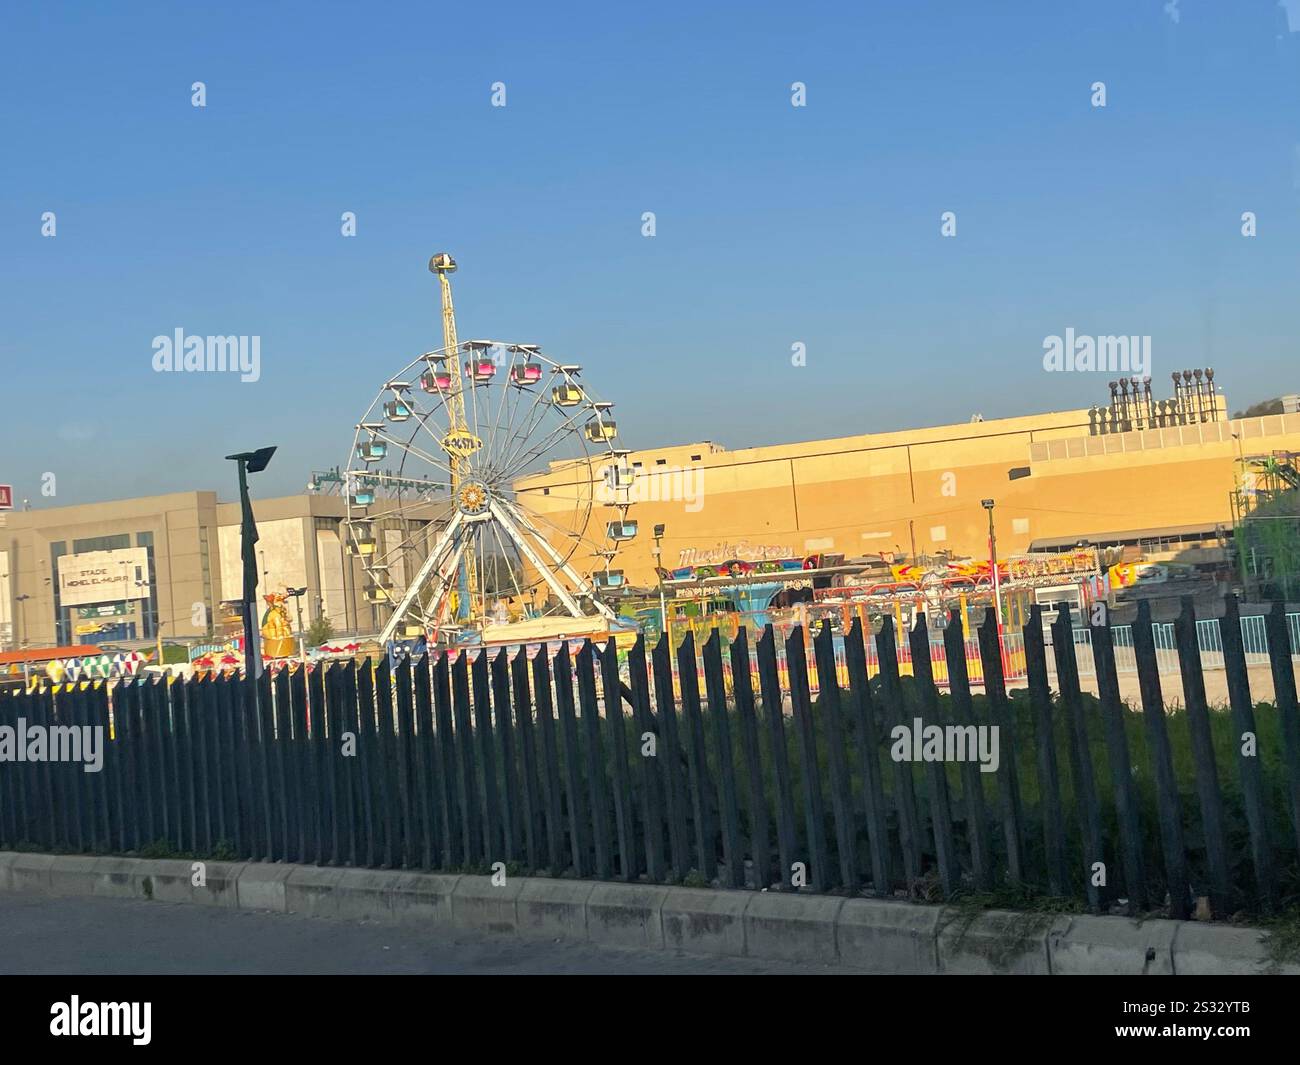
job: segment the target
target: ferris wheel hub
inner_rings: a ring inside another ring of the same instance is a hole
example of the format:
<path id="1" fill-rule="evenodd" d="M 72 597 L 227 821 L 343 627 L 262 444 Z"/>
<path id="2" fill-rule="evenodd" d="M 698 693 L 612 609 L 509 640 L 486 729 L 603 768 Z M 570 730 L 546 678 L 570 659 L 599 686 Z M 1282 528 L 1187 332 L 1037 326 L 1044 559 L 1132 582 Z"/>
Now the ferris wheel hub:
<path id="1" fill-rule="evenodd" d="M 490 492 L 486 484 L 479 480 L 473 479 L 462 483 L 457 491 L 456 504 L 460 512 L 468 518 L 473 519 L 489 517 Z"/>

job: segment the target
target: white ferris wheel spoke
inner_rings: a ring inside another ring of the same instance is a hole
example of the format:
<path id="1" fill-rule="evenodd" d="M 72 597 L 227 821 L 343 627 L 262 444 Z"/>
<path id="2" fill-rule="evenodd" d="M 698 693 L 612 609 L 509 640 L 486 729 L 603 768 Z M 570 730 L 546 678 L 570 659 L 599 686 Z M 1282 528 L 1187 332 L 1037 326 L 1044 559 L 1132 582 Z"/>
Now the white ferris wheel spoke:
<path id="1" fill-rule="evenodd" d="M 500 555 L 506 562 L 507 573 L 515 589 L 516 594 L 522 602 L 524 593 L 518 581 L 519 572 L 516 566 L 511 565 L 509 559 L 510 552 L 507 548 L 495 523 L 491 525 L 492 533 L 500 550 Z M 514 552 L 518 555 L 517 547 Z"/>
<path id="2" fill-rule="evenodd" d="M 518 435 L 518 444 L 512 439 L 511 446 L 502 463 L 501 476 L 503 480 L 508 480 L 518 468 L 516 458 L 525 447 L 527 442 L 540 427 L 547 413 L 557 409 L 550 404 L 539 404 L 547 390 L 543 388 L 538 390 L 530 415 Z M 588 409 L 585 403 L 574 407 L 572 414 L 565 416 L 563 422 L 552 433 L 562 433 L 573 427 L 574 419 L 579 417 Z M 566 374 L 566 381 L 572 380 Z M 557 408 L 562 412 L 564 408 Z"/>
<path id="3" fill-rule="evenodd" d="M 550 404 L 542 404 L 541 400 L 548 390 L 539 380 L 534 398 L 518 434 L 521 445 L 551 409 Z M 515 447 L 516 435 L 514 428 L 514 413 L 512 412 L 508 435 L 502 450 L 501 470 L 503 475 L 509 457 Z M 530 423 L 534 416 L 536 420 Z"/>
<path id="4" fill-rule="evenodd" d="M 507 458 L 514 446 L 516 438 L 515 420 L 520 411 L 525 405 L 521 402 L 523 393 L 531 392 L 533 397 L 532 404 L 527 406 L 527 412 L 524 417 L 524 426 L 528 425 L 530 419 L 536 414 L 538 424 L 550 408 L 549 404 L 541 404 L 543 397 L 549 393 L 547 387 L 540 380 L 527 387 L 518 387 L 514 390 L 521 394 L 512 405 L 510 416 L 506 425 L 504 439 L 497 463 L 499 469 L 504 470 Z M 526 357 L 523 364 L 528 364 Z"/>
<path id="5" fill-rule="evenodd" d="M 502 526 L 521 551 L 536 568 L 558 598 L 574 618 L 580 618 L 585 616 L 577 601 L 558 580 L 550 568 L 546 566 L 515 525 L 503 501 L 493 500 L 490 505 L 493 516 Z"/>
<path id="6" fill-rule="evenodd" d="M 416 447 L 411 443 L 389 435 L 382 430 L 375 432 L 375 437 L 395 446 L 412 455 L 444 471 L 451 478 L 451 467 L 422 449 Z M 428 482 L 436 485 L 442 482 Z"/>
<path id="7" fill-rule="evenodd" d="M 413 580 L 409 582 L 405 592 L 397 604 L 392 615 L 381 633 L 380 642 L 386 643 L 392 640 L 398 626 L 417 599 L 430 574 L 436 570 L 445 553 L 462 536 L 462 528 L 465 523 L 464 515 L 458 511 L 444 529 Z"/>
<path id="8" fill-rule="evenodd" d="M 502 471 L 501 478 L 507 483 L 524 470 L 527 465 L 541 458 L 552 448 L 565 438 L 565 434 L 571 430 L 582 431 L 574 425 L 574 420 L 585 412 L 582 408 L 576 408 L 573 414 L 566 418 L 564 422 L 552 430 L 544 440 L 523 452 L 518 449 L 509 458 L 510 465 Z M 527 444 L 527 439 L 521 442 L 521 447 Z"/>
<path id="9" fill-rule="evenodd" d="M 500 503 L 500 509 L 508 513 L 528 529 L 536 539 L 539 545 L 557 567 L 576 587 L 584 590 L 582 593 L 607 620 L 617 621 L 617 615 L 596 596 L 586 581 L 582 579 L 560 555 L 553 545 L 539 532 L 528 524 L 528 518 L 506 501 Z M 550 574 L 550 570 L 542 567 L 543 574 Z"/>

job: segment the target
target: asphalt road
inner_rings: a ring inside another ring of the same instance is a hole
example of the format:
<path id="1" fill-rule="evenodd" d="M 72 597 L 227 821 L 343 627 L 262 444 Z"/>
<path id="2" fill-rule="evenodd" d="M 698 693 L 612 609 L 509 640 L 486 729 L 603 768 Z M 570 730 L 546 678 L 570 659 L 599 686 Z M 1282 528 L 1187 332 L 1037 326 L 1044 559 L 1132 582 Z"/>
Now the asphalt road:
<path id="1" fill-rule="evenodd" d="M 698 974 L 827 973 L 828 968 L 734 959 L 703 958 L 662 952 L 622 951 L 566 942 L 524 941 L 501 936 L 438 932 L 414 927 L 350 922 L 138 900 L 55 898 L 0 894 L 0 973 L 7 974 L 606 974 Z"/>

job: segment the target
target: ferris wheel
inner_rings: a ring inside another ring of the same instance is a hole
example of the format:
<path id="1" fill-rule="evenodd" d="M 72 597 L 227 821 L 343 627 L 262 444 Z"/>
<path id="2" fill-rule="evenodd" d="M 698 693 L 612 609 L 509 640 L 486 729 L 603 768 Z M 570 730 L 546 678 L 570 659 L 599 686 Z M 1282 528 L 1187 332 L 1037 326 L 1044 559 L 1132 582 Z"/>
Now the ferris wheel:
<path id="1" fill-rule="evenodd" d="M 449 278 L 457 264 L 444 253 L 429 262 L 441 285 L 444 346 L 421 354 L 384 383 L 358 424 L 345 477 L 348 552 L 359 558 L 367 576 L 366 596 L 384 618 L 380 642 L 403 636 L 451 636 L 460 640 L 507 638 L 512 624 L 554 616 L 618 618 L 602 597 L 623 586 L 622 571 L 611 567 L 621 547 L 636 536 L 628 452 L 618 447 L 612 404 L 594 395 L 577 364 L 554 362 L 532 344 L 484 340 L 458 341 Z"/>

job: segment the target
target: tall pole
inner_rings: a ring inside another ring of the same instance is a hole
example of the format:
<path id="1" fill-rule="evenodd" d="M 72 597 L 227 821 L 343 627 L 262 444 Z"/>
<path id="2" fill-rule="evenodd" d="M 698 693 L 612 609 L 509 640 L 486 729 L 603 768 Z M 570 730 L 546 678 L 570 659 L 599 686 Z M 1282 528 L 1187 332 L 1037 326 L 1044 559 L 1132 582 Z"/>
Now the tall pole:
<path id="1" fill-rule="evenodd" d="M 241 607 L 244 635 L 245 675 L 255 680 L 262 676 L 262 666 L 259 633 L 256 622 L 256 602 L 258 583 L 256 544 L 259 538 L 248 489 L 247 474 L 264 471 L 277 448 L 270 446 L 253 451 L 226 456 L 228 460 L 237 461 L 241 512 L 241 555 L 243 584 Z"/>
<path id="2" fill-rule="evenodd" d="M 25 594 L 17 597 L 20 609 L 21 631 L 21 641 L 18 646 L 22 649 L 26 649 L 28 642 L 26 615 L 26 601 L 32 596 Z M 24 691 L 30 684 L 30 662 L 25 658 L 23 663 L 24 675 Z"/>
<path id="3" fill-rule="evenodd" d="M 299 641 L 300 659 L 304 667 L 307 662 L 305 642 L 305 631 L 303 627 L 302 606 L 302 596 L 306 593 L 306 588 L 297 589 L 289 588 L 289 594 L 295 599 Z"/>
<path id="4" fill-rule="evenodd" d="M 258 536 L 253 516 L 248 490 L 246 460 L 242 458 L 238 460 L 239 485 L 241 506 L 241 527 L 243 578 L 243 590 L 241 612 L 243 617 L 245 672 L 248 677 L 260 680 L 262 668 L 259 634 L 256 622 L 256 595 L 258 580 L 255 546 Z"/>
<path id="5" fill-rule="evenodd" d="M 986 499 L 981 502 L 988 513 L 988 544 L 990 560 L 992 588 L 998 631 L 1000 637 L 1003 629 L 1003 616 L 1000 595 L 1000 581 L 998 569 L 994 520 L 994 500 Z"/>
<path id="6" fill-rule="evenodd" d="M 450 276 L 457 268 L 455 260 L 447 253 L 438 253 L 430 259 L 429 268 L 439 279 L 444 349 L 452 386 L 446 400 L 450 430 L 440 445 L 449 456 L 451 498 L 458 503 L 460 486 L 471 474 L 469 459 L 482 444 L 468 427 L 464 401 L 465 383 L 463 379 Z M 458 605 L 457 614 L 460 620 L 471 622 L 476 618 L 476 603 L 478 592 L 475 554 L 471 537 L 461 557 L 457 588 L 463 587 L 464 603 Z"/>
<path id="7" fill-rule="evenodd" d="M 655 543 L 654 554 L 657 582 L 661 612 L 661 633 L 668 636 L 668 645 L 671 651 L 672 643 L 671 632 L 666 607 L 666 596 L 662 577 L 661 554 L 661 540 L 664 533 L 664 526 L 655 526 Z"/>

